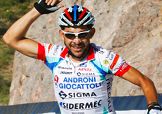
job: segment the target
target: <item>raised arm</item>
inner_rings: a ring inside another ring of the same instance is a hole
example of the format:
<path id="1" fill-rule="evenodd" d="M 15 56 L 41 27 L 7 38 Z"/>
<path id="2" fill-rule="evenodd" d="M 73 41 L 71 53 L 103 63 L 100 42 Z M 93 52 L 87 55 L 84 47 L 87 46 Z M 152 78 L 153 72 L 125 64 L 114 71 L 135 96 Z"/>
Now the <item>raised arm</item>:
<path id="1" fill-rule="evenodd" d="M 25 35 L 28 30 L 30 26 L 41 14 L 34 8 L 31 10 L 21 18 L 14 23 L 8 30 L 4 35 L 3 37 L 3 41 L 10 46 L 20 52 L 28 56 L 35 57 L 37 56 L 37 42 L 31 39 L 25 38 Z"/>
<path id="2" fill-rule="evenodd" d="M 57 5 L 62 1 L 60 0 L 39 0 L 39 2 L 37 2 L 34 4 L 34 8 L 31 10 L 21 18 L 14 23 L 8 30 L 4 35 L 3 37 L 3 41 L 11 47 L 24 54 L 28 56 L 36 58 L 37 56 L 37 54 L 38 42 L 35 41 L 29 38 L 26 38 L 25 35 L 29 28 L 32 23 L 42 14 L 47 14 L 55 11 L 61 7 L 61 6 Z"/>

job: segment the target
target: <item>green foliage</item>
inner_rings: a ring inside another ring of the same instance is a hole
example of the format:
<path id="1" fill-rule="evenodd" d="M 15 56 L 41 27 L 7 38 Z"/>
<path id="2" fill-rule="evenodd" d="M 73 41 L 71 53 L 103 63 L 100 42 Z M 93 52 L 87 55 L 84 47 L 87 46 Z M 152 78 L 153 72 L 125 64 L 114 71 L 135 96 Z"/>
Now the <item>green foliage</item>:
<path id="1" fill-rule="evenodd" d="M 0 39 L 1 39 L 2 36 L 13 22 L 14 22 L 28 11 L 30 10 L 33 5 L 33 3 L 36 1 L 32 0 L 0 0 Z M 0 40 L 0 99 L 0 104 L 8 104 L 9 98 L 9 90 L 11 81 L 12 73 L 12 68 L 13 58 L 14 50 L 10 48 L 6 45 Z"/>
<path id="2" fill-rule="evenodd" d="M 0 104 L 6 104 L 4 105 L 8 104 L 9 98 L 9 91 L 11 80 L 11 74 L 12 76 L 11 68 L 9 67 L 12 63 L 13 59 L 13 55 L 14 51 L 13 49 L 9 48 L 4 44 L 2 43 L 4 42 L 0 41 Z"/>
<path id="3" fill-rule="evenodd" d="M 3 77 L 3 76 L 0 75 L 0 103 L 2 104 L 6 104 L 6 106 L 9 100 L 9 93 L 10 83 L 12 83 L 8 80 L 5 80 Z"/>
<path id="4" fill-rule="evenodd" d="M 31 3 L 31 0 L 0 0 L 0 13 L 1 11 L 0 16 L 0 35 L 3 35 L 4 33 L 10 25 L 24 14 L 31 8 L 33 3 Z M 24 2 L 21 2 L 22 1 Z"/>
<path id="5" fill-rule="evenodd" d="M 10 64 L 11 60 L 13 60 L 13 56 L 12 55 L 14 54 L 14 50 L 10 48 L 7 48 L 9 47 L 4 44 L 3 43 L 1 40 L 0 45 L 0 69 L 1 69 Z"/>

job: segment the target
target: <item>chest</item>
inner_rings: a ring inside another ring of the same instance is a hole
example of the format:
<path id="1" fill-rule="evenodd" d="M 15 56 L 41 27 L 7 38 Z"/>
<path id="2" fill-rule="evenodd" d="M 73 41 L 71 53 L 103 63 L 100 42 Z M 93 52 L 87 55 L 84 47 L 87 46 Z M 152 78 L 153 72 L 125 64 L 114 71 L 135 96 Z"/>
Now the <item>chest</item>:
<path id="1" fill-rule="evenodd" d="M 97 70 L 91 62 L 86 62 L 80 63 L 76 65 L 76 64 L 74 65 L 73 63 L 65 61 L 64 61 L 59 64 L 58 65 L 57 67 L 53 69 L 53 73 L 54 77 L 58 77 L 58 79 L 60 82 L 69 83 L 92 83 L 99 82 L 105 80 L 105 78 L 104 74 L 103 74 Z"/>

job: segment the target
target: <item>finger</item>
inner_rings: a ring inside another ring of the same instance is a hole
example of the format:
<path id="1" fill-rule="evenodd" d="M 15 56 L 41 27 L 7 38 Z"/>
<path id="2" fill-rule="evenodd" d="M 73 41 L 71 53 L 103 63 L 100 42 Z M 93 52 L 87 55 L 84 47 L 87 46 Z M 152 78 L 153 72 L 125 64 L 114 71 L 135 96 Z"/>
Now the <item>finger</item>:
<path id="1" fill-rule="evenodd" d="M 48 0 L 47 5 L 49 5 L 53 2 L 51 1 L 56 1 L 54 0 Z"/>
<path id="2" fill-rule="evenodd" d="M 51 6 L 55 5 L 56 1 L 54 0 L 51 2 Z"/>
<path id="3" fill-rule="evenodd" d="M 62 0 L 56 0 L 51 3 L 52 6 L 55 5 L 59 4 Z"/>
<path id="4" fill-rule="evenodd" d="M 45 3 L 47 3 L 51 0 L 45 0 Z"/>

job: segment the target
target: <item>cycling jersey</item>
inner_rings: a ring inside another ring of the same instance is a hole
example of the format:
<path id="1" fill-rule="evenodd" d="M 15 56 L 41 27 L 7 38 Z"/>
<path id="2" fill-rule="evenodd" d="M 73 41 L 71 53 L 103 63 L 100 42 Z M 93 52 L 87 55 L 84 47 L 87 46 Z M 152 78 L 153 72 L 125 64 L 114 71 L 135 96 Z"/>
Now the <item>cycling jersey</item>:
<path id="1" fill-rule="evenodd" d="M 96 44 L 91 44 L 89 53 L 87 57 L 79 63 L 75 63 L 71 60 L 68 57 L 68 49 L 59 45 L 45 44 L 40 44 L 39 42 L 38 47 L 38 59 L 43 60 L 44 62 L 52 72 L 53 76 L 52 76 L 55 93 L 56 98 L 58 102 L 60 108 L 61 114 L 115 114 L 112 101 L 111 98 L 111 89 L 113 78 L 114 75 L 118 76 L 122 76 L 123 74 L 129 70 L 130 66 L 117 54 L 111 51 L 107 50 L 95 45 Z"/>

